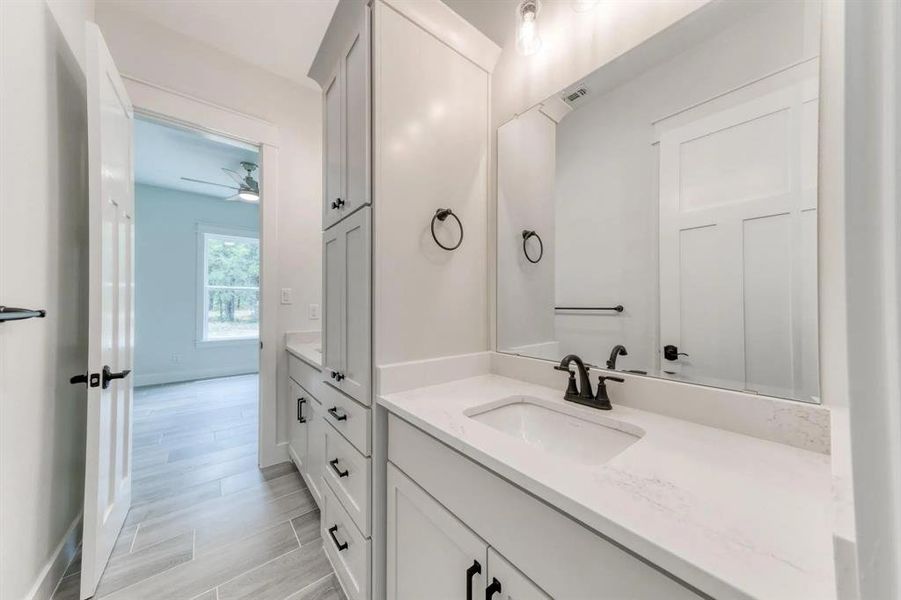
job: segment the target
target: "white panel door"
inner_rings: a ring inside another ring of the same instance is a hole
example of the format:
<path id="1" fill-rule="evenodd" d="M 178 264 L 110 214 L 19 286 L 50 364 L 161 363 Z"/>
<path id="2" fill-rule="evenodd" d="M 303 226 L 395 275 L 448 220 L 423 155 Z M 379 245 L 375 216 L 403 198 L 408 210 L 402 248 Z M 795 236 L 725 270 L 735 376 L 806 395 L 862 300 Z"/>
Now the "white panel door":
<path id="1" fill-rule="evenodd" d="M 662 361 L 663 370 L 678 372 L 693 380 L 808 400 L 817 395 L 816 354 L 816 201 L 817 83 L 809 79 L 663 132 L 660 139 L 660 329 L 662 345 L 674 345 L 685 354 L 676 362 Z"/>
<path id="2" fill-rule="evenodd" d="M 550 600 L 550 596 L 543 592 L 539 587 L 492 548 L 488 548 L 486 586 L 486 600 Z"/>
<path id="3" fill-rule="evenodd" d="M 426 598 L 441 600 L 483 598 L 485 591 L 485 573 L 488 547 L 486 543 L 411 480 L 389 462 L 387 469 L 388 512 L 387 519 L 387 597 L 396 600 L 420 600 Z"/>
<path id="4" fill-rule="evenodd" d="M 347 394 L 366 405 L 370 405 L 371 349 L 371 273 L 370 208 L 364 208 L 346 219 L 340 226 L 343 243 L 344 269 L 342 347 L 342 366 L 340 372 L 340 388 Z"/>
<path id="5" fill-rule="evenodd" d="M 133 346 L 133 189 L 132 146 L 133 110 L 120 77 L 98 28 L 93 23 L 86 26 L 86 66 L 90 195 L 89 218 L 89 347 L 87 383 L 87 426 L 81 592 L 81 598 L 92 597 L 131 504 L 131 429 L 132 387 L 130 374 Z"/>
<path id="6" fill-rule="evenodd" d="M 327 229 L 340 219 L 340 207 L 343 202 L 344 191 L 342 181 L 344 165 L 342 137 L 342 93 L 342 72 L 338 67 L 332 80 L 325 88 L 324 92 L 323 145 L 323 155 L 325 159 L 324 172 L 323 205 L 323 229 Z"/>

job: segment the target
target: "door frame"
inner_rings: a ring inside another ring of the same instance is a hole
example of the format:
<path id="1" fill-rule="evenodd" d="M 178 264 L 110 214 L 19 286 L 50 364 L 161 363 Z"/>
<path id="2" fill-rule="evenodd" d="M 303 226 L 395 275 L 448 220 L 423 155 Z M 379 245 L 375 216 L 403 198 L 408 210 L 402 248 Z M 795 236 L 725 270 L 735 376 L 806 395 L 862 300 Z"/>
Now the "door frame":
<path id="1" fill-rule="evenodd" d="M 258 146 L 260 150 L 261 197 L 265 200 L 260 202 L 260 341 L 262 345 L 259 357 L 259 434 L 258 461 L 261 468 L 289 460 L 285 444 L 278 444 L 278 397 L 277 393 L 278 333 L 278 308 L 279 302 L 277 285 L 278 261 L 278 128 L 270 122 L 130 76 L 121 74 L 136 114 L 181 126 L 230 138 Z"/>

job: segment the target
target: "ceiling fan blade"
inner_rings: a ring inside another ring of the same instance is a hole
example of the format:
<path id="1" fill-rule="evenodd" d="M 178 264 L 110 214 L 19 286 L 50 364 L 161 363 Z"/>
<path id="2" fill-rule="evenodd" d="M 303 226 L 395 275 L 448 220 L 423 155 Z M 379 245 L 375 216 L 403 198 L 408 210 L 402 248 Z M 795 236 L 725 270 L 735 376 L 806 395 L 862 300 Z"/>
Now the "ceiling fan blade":
<path id="1" fill-rule="evenodd" d="M 244 179 L 236 172 L 230 169 L 226 168 L 222 168 L 222 171 L 229 175 L 239 186 L 245 185 Z"/>
<path id="2" fill-rule="evenodd" d="M 221 187 L 224 187 L 235 190 L 241 189 L 240 188 L 230 185 L 223 184 L 202 180 L 191 178 L 185 177 L 181 177 L 181 179 L 186 181 L 205 184 L 209 185 L 213 185 Z"/>

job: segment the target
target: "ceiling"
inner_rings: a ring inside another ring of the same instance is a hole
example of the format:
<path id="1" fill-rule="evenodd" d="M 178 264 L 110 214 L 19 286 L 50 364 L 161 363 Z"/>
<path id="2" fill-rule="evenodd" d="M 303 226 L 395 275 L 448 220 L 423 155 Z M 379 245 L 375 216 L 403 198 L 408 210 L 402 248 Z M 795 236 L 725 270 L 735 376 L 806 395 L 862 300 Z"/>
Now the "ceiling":
<path id="1" fill-rule="evenodd" d="M 336 7 L 338 0 L 230 0 L 224 3 L 205 0 L 98 0 L 113 5 L 117 8 L 192 38 L 256 66 L 300 84 L 320 89 L 307 74 Z"/>
<path id="2" fill-rule="evenodd" d="M 257 150 L 246 144 L 190 130 L 179 128 L 136 117 L 134 129 L 135 156 L 134 160 L 135 182 L 139 183 L 222 198 L 231 197 L 236 191 L 222 187 L 182 181 L 181 176 L 210 181 L 227 185 L 234 185 L 232 179 L 222 171 L 223 166 L 244 175 L 240 161 L 247 161 L 259 164 L 259 156 Z M 259 171 L 254 175 L 259 181 Z"/>
<path id="3" fill-rule="evenodd" d="M 490 39 L 503 48 L 514 35 L 516 22 L 516 8 L 521 0 L 443 0 L 449 7 L 469 22 Z"/>

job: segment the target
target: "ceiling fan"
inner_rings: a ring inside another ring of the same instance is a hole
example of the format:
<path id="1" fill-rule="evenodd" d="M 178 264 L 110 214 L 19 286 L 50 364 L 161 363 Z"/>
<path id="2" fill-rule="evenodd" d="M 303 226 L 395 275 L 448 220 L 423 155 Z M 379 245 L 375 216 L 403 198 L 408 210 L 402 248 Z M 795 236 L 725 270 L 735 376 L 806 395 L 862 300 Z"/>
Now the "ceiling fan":
<path id="1" fill-rule="evenodd" d="M 225 187 L 237 191 L 234 195 L 224 200 L 229 201 L 242 201 L 252 203 L 258 203 L 260 198 L 259 183 L 253 176 L 254 171 L 258 168 L 257 164 L 243 160 L 240 164 L 246 171 L 246 176 L 242 177 L 236 172 L 227 168 L 222 168 L 222 171 L 229 175 L 237 185 L 227 185 L 214 182 L 185 177 L 181 177 L 182 180 L 221 187 Z"/>

